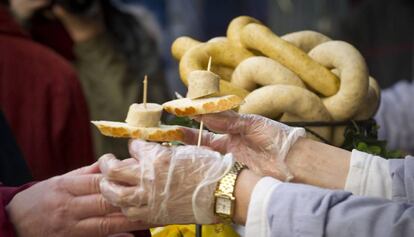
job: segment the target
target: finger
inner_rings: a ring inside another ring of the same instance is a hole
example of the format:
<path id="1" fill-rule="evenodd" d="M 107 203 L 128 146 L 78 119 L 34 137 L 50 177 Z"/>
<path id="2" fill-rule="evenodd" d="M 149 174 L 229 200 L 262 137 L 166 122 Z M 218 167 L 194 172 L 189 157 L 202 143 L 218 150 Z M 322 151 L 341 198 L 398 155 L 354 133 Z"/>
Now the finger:
<path id="1" fill-rule="evenodd" d="M 77 210 L 76 214 L 79 219 L 83 219 L 93 217 L 104 216 L 108 214 L 120 212 L 120 208 L 112 205 L 100 194 L 91 194 L 93 195 L 80 196 L 72 199 L 71 204 L 75 210 Z"/>
<path id="2" fill-rule="evenodd" d="M 146 158 L 150 159 L 154 159 L 162 157 L 170 157 L 171 153 L 171 148 L 169 147 L 163 146 L 157 143 L 151 142 L 147 142 L 142 140 L 136 139 L 130 141 L 129 146 L 129 151 L 132 157 L 139 159 Z"/>
<path id="3" fill-rule="evenodd" d="M 271 120 L 258 115 L 244 114 L 242 115 L 235 112 L 235 111 L 230 110 L 224 112 L 212 114 L 208 114 L 201 116 L 204 123 L 209 130 L 221 133 L 233 134 L 238 135 L 248 135 L 252 136 L 268 132 L 274 126 L 269 126 L 269 122 L 271 122 Z"/>
<path id="4" fill-rule="evenodd" d="M 116 159 L 112 154 L 107 154 L 102 156 L 99 160 L 99 166 L 102 173 L 107 179 L 113 181 L 123 183 L 130 185 L 137 185 L 139 177 L 139 164 L 138 160 L 131 158 L 132 159 L 120 160 Z"/>
<path id="5" fill-rule="evenodd" d="M 122 207 L 133 205 L 139 206 L 147 204 L 148 196 L 148 192 L 141 188 L 137 186 L 124 186 L 108 180 L 104 178 L 100 184 L 100 189 L 102 194 L 108 202 L 115 206 Z"/>
<path id="6" fill-rule="evenodd" d="M 100 173 L 99 166 L 98 162 L 96 162 L 88 166 L 82 167 L 78 169 L 74 170 L 63 175 L 64 176 L 73 176 L 89 174 L 93 174 Z"/>
<path id="7" fill-rule="evenodd" d="M 212 149 L 221 153 L 226 153 L 227 151 L 228 135 L 222 134 L 215 134 L 211 132 L 205 131 L 203 131 L 201 137 L 201 145 L 204 146 L 208 147 Z M 182 142 L 183 142 L 188 145 L 195 145 L 198 143 L 199 131 L 198 129 L 195 129 L 183 127 L 179 129 L 184 133 L 184 138 Z"/>
<path id="8" fill-rule="evenodd" d="M 135 235 L 131 233 L 117 233 L 119 234 L 114 234 L 107 236 L 110 237 L 134 237 Z"/>
<path id="9" fill-rule="evenodd" d="M 99 183 L 102 178 L 102 174 L 86 174 L 88 175 L 72 176 L 62 176 L 58 184 L 59 186 L 74 196 L 79 196 L 93 194 L 100 193 Z"/>
<path id="10" fill-rule="evenodd" d="M 115 164 L 120 161 L 112 154 L 108 153 L 109 154 L 105 154 L 100 157 L 97 162 L 99 167 L 100 172 L 104 175 L 106 176 L 108 170 L 111 165 Z"/>
<path id="11" fill-rule="evenodd" d="M 78 222 L 78 229 L 82 231 L 81 235 L 77 236 L 92 236 L 105 237 L 109 235 L 114 234 L 125 232 L 128 232 L 136 230 L 141 230 L 148 229 L 150 226 L 143 221 L 129 221 L 126 216 L 120 215 L 109 215 L 111 216 L 89 218 Z"/>
<path id="12" fill-rule="evenodd" d="M 130 207 L 126 207 L 122 208 L 122 213 L 131 221 L 144 221 L 148 222 L 149 220 L 150 214 L 149 207 L 147 206 L 138 207 L 136 206 L 128 206 Z M 151 224 L 155 224 L 157 223 L 153 223 Z"/>
<path id="13" fill-rule="evenodd" d="M 229 110 L 230 111 L 226 111 L 218 113 L 207 114 L 200 116 L 197 117 L 196 120 L 203 121 L 204 124 L 209 130 L 220 133 L 228 133 L 232 134 L 235 133 L 239 133 L 239 126 L 235 127 L 240 123 L 240 114 L 236 113 L 235 111 Z"/>

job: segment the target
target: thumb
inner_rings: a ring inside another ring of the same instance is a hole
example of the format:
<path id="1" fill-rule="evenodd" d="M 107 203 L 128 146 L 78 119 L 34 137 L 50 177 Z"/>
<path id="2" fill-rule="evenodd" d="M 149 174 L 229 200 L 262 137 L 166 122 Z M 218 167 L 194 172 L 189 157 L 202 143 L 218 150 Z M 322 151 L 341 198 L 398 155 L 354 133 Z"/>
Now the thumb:
<path id="1" fill-rule="evenodd" d="M 228 135 L 216 134 L 207 131 L 203 131 L 201 137 L 201 145 L 204 146 L 208 147 L 212 149 L 221 153 L 227 153 L 227 144 L 229 140 L 229 136 Z M 198 141 L 199 134 L 199 130 L 185 127 L 182 127 L 181 130 L 184 134 L 184 139 L 181 141 L 188 145 L 197 145 Z"/>
<path id="2" fill-rule="evenodd" d="M 157 157 L 165 156 L 169 157 L 171 154 L 171 150 L 169 147 L 163 146 L 157 143 L 153 142 L 149 142 L 142 140 L 138 139 L 134 139 L 129 141 L 129 151 L 131 156 L 136 159 L 140 160 L 149 158 L 150 159 L 159 158 Z"/>
<path id="3" fill-rule="evenodd" d="M 96 162 L 92 164 L 91 165 L 82 167 L 71 171 L 63 175 L 64 176 L 75 176 L 82 175 L 95 174 L 100 173 L 99 165 L 98 162 Z"/>
<path id="4" fill-rule="evenodd" d="M 237 134 L 246 134 L 249 129 L 251 121 L 250 121 L 249 117 L 240 114 L 232 110 L 223 112 L 203 115 L 197 117 L 196 120 L 200 121 L 202 120 L 205 125 L 209 130 L 220 133 Z"/>

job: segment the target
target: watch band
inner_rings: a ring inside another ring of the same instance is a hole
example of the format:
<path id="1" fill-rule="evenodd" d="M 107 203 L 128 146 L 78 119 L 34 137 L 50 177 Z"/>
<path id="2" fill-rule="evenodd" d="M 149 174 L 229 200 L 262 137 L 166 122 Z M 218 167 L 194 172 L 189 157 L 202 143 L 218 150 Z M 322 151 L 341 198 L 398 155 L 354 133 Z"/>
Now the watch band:
<path id="1" fill-rule="evenodd" d="M 235 162 L 235 163 L 229 172 L 218 182 L 216 190 L 214 196 L 215 194 L 215 201 L 217 205 L 218 198 L 224 199 L 228 199 L 229 202 L 231 202 L 231 210 L 227 213 L 221 213 L 221 212 L 217 210 L 217 206 L 216 204 L 215 207 L 215 213 L 223 222 L 227 223 L 231 223 L 234 209 L 235 196 L 234 195 L 235 185 L 239 174 L 246 166 L 243 164 L 239 162 Z"/>

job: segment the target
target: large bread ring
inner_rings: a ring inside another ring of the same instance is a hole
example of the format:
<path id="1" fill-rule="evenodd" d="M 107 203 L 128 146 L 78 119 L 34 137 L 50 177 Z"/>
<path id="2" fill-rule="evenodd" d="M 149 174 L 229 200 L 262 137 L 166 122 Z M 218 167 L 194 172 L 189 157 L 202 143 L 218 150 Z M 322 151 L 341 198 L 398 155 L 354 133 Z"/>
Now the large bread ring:
<path id="1" fill-rule="evenodd" d="M 183 36 L 178 38 L 173 42 L 173 43 L 171 47 L 171 52 L 173 56 L 176 60 L 180 60 L 185 53 L 186 52 L 191 48 L 198 45 L 202 44 L 203 43 L 190 37 Z"/>
<path id="2" fill-rule="evenodd" d="M 208 60 L 210 56 L 213 58 L 215 64 L 223 65 L 229 67 L 236 67 L 240 62 L 249 57 L 253 56 L 253 54 L 246 50 L 242 48 L 234 46 L 227 40 L 219 40 L 221 41 L 210 42 L 204 43 L 193 47 L 186 52 L 181 59 L 179 66 L 180 76 L 185 85 L 188 85 L 187 78 L 188 74 L 192 71 L 197 70 L 205 70 L 207 66 Z M 220 91 L 219 95 L 228 95 L 233 94 L 243 98 L 249 93 L 248 91 L 233 85 L 227 81 L 223 80 L 220 80 Z"/>
<path id="3" fill-rule="evenodd" d="M 240 113 L 258 114 L 270 118 L 283 121 L 331 121 L 330 115 L 322 103 L 319 97 L 315 94 L 306 89 L 295 86 L 285 85 L 269 85 L 252 91 L 245 99 L 245 104 L 240 105 L 239 112 Z M 331 141 L 332 129 L 324 127 L 322 128 L 314 128 L 313 130 L 326 140 Z"/>
<path id="4" fill-rule="evenodd" d="M 366 120 L 374 116 L 379 106 L 380 102 L 380 88 L 378 84 L 374 78 L 369 77 L 369 89 L 365 99 L 359 108 L 356 114 L 352 120 Z M 344 134 L 346 126 L 336 126 L 333 131 L 333 140 L 332 144 L 339 147 L 342 146 L 345 139 Z"/>
<path id="5" fill-rule="evenodd" d="M 275 84 L 281 84 L 298 86 L 304 88 L 305 86 L 301 79 L 295 74 L 285 67 L 276 61 L 269 58 L 260 56 L 248 58 L 241 62 L 236 68 L 232 75 L 231 83 L 236 86 L 251 91 L 255 89 L 258 85 L 263 86 Z"/>
<path id="6" fill-rule="evenodd" d="M 309 87 L 313 90 L 325 96 L 329 96 L 333 95 L 338 91 L 339 85 L 339 79 L 326 68 L 313 60 L 304 52 L 290 43 L 280 38 L 276 35 L 267 27 L 255 23 L 251 23 L 243 27 L 241 37 L 242 42 L 245 47 L 259 51 L 265 55 L 277 61 L 298 75 L 305 83 Z"/>
<path id="7" fill-rule="evenodd" d="M 235 45 L 239 47 L 243 47 L 244 49 L 244 46 L 241 40 L 241 34 L 243 27 L 251 23 L 255 23 L 260 24 L 262 23 L 258 20 L 254 18 L 247 16 L 240 16 L 238 17 L 233 19 L 228 26 L 226 34 L 229 41 L 230 41 Z"/>
<path id="8" fill-rule="evenodd" d="M 343 41 L 329 41 L 317 46 L 308 53 L 310 57 L 321 64 L 330 69 L 334 68 L 338 70 L 341 80 L 339 92 L 329 97 L 323 99 L 323 103 L 335 121 L 344 121 L 353 117 L 364 100 L 368 91 L 368 70 L 364 59 L 360 53 L 351 45 Z"/>
<path id="9" fill-rule="evenodd" d="M 302 50 L 306 53 L 307 53 L 312 49 L 318 45 L 325 42 L 333 40 L 328 37 L 318 32 L 312 31 L 297 31 L 299 32 L 295 32 L 283 35 L 281 38 L 285 40 L 294 45 Z"/>
<path id="10" fill-rule="evenodd" d="M 369 79 L 369 87 L 368 92 L 365 99 L 360 106 L 354 118 L 356 120 L 365 120 L 373 117 L 377 111 L 380 104 L 380 100 L 381 96 L 380 88 L 377 82 L 374 78 L 370 76 Z"/>

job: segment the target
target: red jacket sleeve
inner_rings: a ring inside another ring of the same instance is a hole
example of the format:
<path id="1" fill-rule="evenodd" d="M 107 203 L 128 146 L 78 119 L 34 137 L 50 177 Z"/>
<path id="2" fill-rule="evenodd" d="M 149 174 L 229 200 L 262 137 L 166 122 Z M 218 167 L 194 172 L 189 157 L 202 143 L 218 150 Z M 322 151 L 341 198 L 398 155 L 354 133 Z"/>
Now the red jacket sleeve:
<path id="1" fill-rule="evenodd" d="M 33 185 L 33 183 L 29 183 L 20 187 L 10 187 L 0 186 L 0 236 L 5 237 L 13 237 L 17 236 L 14 230 L 14 226 L 13 225 L 8 218 L 7 212 L 6 211 L 6 207 L 13 197 L 19 192 Z"/>
<path id="2" fill-rule="evenodd" d="M 19 28 L 12 20 L 7 11 L 0 6 L 0 106 L 13 133 L 34 179 L 41 180 L 57 175 L 63 174 L 77 168 L 93 163 L 95 159 L 93 149 L 90 124 L 87 107 L 80 83 L 74 70 L 68 62 L 54 52 L 34 42 L 21 33 Z"/>

